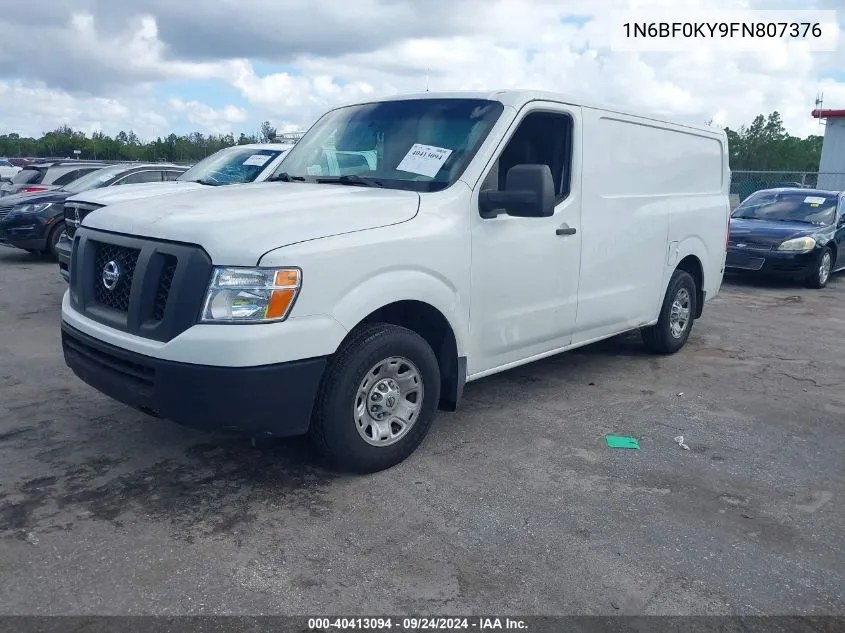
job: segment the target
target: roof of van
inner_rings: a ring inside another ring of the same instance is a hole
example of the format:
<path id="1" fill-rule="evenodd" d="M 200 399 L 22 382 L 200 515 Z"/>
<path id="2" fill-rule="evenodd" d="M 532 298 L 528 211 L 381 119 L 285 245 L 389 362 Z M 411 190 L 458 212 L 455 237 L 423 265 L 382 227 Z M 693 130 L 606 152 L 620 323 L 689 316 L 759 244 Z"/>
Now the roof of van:
<path id="1" fill-rule="evenodd" d="M 452 98 L 475 99 L 483 99 L 497 101 L 518 110 L 528 102 L 540 100 L 575 105 L 612 112 L 699 130 L 719 135 L 725 135 L 723 130 L 705 125 L 691 124 L 670 119 L 652 112 L 637 111 L 623 106 L 595 102 L 574 95 L 545 91 L 513 89 L 501 89 L 503 90 L 482 91 L 424 92 L 380 97 L 359 101 L 351 105 L 367 103 L 417 99 L 447 99 Z"/>

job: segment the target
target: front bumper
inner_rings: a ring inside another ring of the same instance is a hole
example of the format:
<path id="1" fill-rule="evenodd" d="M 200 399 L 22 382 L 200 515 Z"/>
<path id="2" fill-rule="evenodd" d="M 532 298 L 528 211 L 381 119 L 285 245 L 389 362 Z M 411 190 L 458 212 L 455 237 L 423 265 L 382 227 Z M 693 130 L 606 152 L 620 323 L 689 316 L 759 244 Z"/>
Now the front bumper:
<path id="1" fill-rule="evenodd" d="M 0 244 L 17 248 L 42 251 L 47 248 L 47 237 L 54 220 L 46 221 L 37 215 L 15 215 L 9 214 L 0 221 Z"/>
<path id="2" fill-rule="evenodd" d="M 817 249 L 810 252 L 798 253 L 730 247 L 727 252 L 726 265 L 726 272 L 741 271 L 766 275 L 796 278 L 804 278 L 813 273 L 818 265 L 821 250 Z"/>
<path id="3" fill-rule="evenodd" d="M 282 437 L 300 435 L 307 432 L 317 391 L 327 360 L 321 357 L 276 364 L 251 367 L 232 367 L 197 365 L 163 360 L 143 355 L 110 345 L 83 333 L 62 321 L 62 346 L 66 363 L 79 378 L 105 395 L 148 414 L 167 419 L 178 424 L 204 430 L 235 432 L 255 437 L 270 436 Z"/>
<path id="4" fill-rule="evenodd" d="M 60 274 L 67 283 L 70 278 L 69 271 L 73 241 L 68 237 L 66 233 L 63 233 L 56 245 L 56 250 Z"/>

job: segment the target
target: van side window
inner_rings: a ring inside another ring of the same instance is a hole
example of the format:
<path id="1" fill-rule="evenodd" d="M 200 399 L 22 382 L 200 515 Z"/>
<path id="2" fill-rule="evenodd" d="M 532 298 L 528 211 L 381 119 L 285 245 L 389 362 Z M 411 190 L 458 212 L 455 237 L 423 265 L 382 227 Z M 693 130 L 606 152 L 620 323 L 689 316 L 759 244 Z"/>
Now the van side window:
<path id="1" fill-rule="evenodd" d="M 527 115 L 521 122 L 484 181 L 481 189 L 491 189 L 504 190 L 508 170 L 516 164 L 544 164 L 549 166 L 554 180 L 556 195 L 559 201 L 570 193 L 572 154 L 573 120 L 568 115 L 545 112 L 534 112 Z"/>

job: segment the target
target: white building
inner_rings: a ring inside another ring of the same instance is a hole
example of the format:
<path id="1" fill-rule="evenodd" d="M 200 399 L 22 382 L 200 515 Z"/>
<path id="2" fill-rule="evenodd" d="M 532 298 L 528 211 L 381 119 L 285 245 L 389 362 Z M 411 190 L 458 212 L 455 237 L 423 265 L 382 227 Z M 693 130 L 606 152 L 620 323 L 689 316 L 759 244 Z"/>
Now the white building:
<path id="1" fill-rule="evenodd" d="M 289 132 L 278 133 L 274 139 L 275 142 L 288 143 L 295 143 L 300 140 L 305 133 L 304 131 L 295 131 Z"/>
<path id="2" fill-rule="evenodd" d="M 831 190 L 845 190 L 845 109 L 836 110 L 828 109 L 821 110 L 817 109 L 812 111 L 812 117 L 826 120 L 826 124 L 819 169 L 817 188 Z"/>

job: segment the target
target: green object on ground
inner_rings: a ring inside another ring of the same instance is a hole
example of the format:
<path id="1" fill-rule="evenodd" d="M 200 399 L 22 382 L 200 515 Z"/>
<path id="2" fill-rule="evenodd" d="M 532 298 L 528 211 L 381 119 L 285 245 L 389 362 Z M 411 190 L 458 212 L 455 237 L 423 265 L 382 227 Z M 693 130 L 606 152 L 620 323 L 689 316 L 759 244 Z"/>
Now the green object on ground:
<path id="1" fill-rule="evenodd" d="M 607 447 L 614 448 L 639 449 L 638 441 L 634 438 L 621 436 L 607 435 L 606 438 Z"/>

